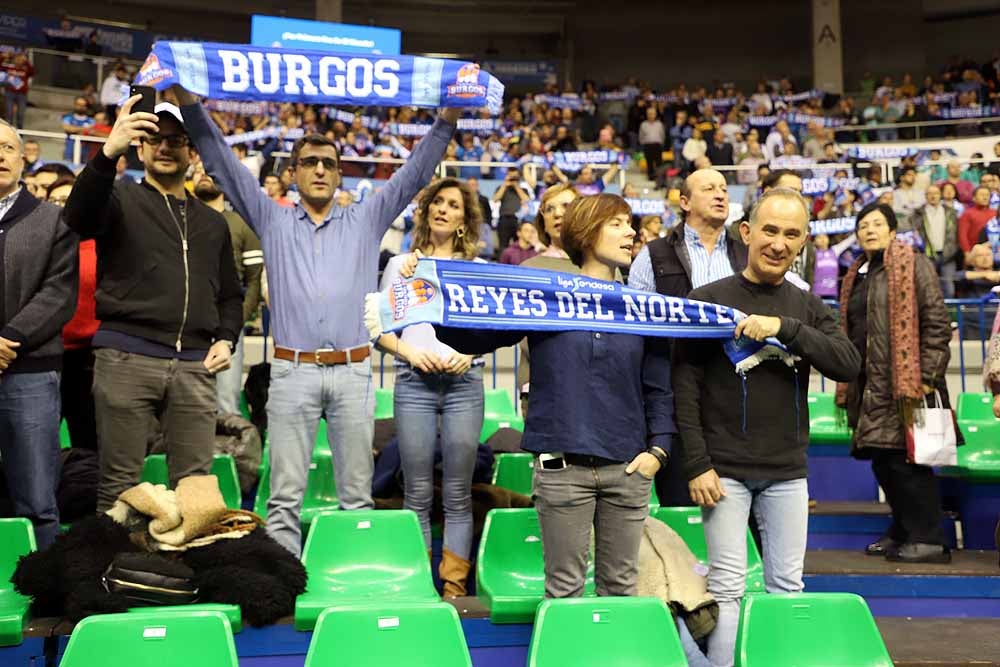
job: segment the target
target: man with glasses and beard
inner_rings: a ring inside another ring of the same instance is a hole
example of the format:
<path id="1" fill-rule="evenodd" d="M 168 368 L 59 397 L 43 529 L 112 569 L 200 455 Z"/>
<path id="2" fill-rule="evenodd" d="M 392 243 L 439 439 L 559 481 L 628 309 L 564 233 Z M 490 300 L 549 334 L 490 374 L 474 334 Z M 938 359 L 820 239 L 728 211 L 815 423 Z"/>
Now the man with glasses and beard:
<path id="1" fill-rule="evenodd" d="M 228 224 L 233 250 L 234 262 L 243 292 L 243 310 L 242 320 L 244 324 L 253 318 L 261 301 L 261 276 L 263 268 L 263 253 L 259 239 L 239 214 L 225 208 L 225 198 L 210 176 L 205 173 L 203 166 L 199 164 L 194 173 L 194 193 L 201 201 L 222 214 Z M 218 411 L 225 414 L 240 414 L 240 397 L 242 386 L 243 358 L 244 352 L 242 325 L 229 368 L 217 374 Z"/>
<path id="2" fill-rule="evenodd" d="M 209 473 L 212 464 L 216 409 L 216 373 L 229 368 L 231 353 L 241 328 L 243 296 L 235 268 L 229 231 L 223 215 L 186 193 L 183 180 L 193 155 L 180 112 L 174 105 L 160 103 L 153 114 L 131 111 L 141 96 L 134 96 L 125 103 L 105 144 L 81 173 L 65 207 L 65 221 L 84 238 L 97 238 L 98 284 L 95 307 L 101 324 L 92 341 L 95 349 L 94 394 L 100 457 L 98 512 L 109 509 L 120 493 L 139 482 L 146 451 L 148 432 L 157 417 L 165 436 L 170 484 L 190 475 Z M 136 138 L 141 144 L 138 154 L 146 169 L 142 183 L 116 178 L 116 161 Z"/>

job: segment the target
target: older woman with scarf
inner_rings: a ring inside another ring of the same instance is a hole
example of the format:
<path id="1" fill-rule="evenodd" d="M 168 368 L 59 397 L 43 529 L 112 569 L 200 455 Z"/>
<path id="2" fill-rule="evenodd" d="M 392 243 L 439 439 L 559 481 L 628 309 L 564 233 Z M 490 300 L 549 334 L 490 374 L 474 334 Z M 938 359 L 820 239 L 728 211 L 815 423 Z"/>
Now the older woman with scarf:
<path id="1" fill-rule="evenodd" d="M 847 409 L 848 421 L 854 430 L 852 453 L 856 458 L 872 460 L 873 471 L 891 506 L 893 521 L 887 534 L 866 548 L 866 553 L 901 562 L 950 562 L 950 552 L 944 544 L 939 488 L 931 468 L 907 462 L 906 429 L 913 424 L 916 409 L 936 391 L 946 406 L 948 400 L 945 373 L 949 362 L 950 322 L 934 267 L 926 256 L 914 252 L 910 246 L 896 239 L 897 219 L 890 206 L 873 202 L 860 211 L 856 219 L 856 231 L 863 253 L 853 264 L 843 282 L 840 305 L 842 326 L 862 355 L 862 370 L 856 382 L 837 385 L 837 404 Z"/>

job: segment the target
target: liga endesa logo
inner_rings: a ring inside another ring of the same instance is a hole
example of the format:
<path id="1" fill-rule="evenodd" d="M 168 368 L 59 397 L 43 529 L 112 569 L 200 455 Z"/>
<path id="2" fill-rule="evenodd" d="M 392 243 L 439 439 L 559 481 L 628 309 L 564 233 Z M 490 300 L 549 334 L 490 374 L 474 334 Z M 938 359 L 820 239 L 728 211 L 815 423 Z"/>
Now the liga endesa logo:
<path id="1" fill-rule="evenodd" d="M 405 280 L 400 277 L 393 281 L 390 296 L 390 306 L 394 321 L 399 321 L 404 319 L 409 308 L 424 305 L 432 301 L 437 293 L 435 287 L 424 279 Z"/>
<path id="2" fill-rule="evenodd" d="M 137 75 L 137 81 L 138 85 L 154 85 L 159 82 L 174 76 L 173 71 L 167 68 L 161 66 L 158 58 L 155 54 L 151 53 L 140 68 Z"/>
<path id="3" fill-rule="evenodd" d="M 469 98 L 482 97 L 486 95 L 487 90 L 485 86 L 479 84 L 479 78 L 480 68 L 478 64 L 470 63 L 460 67 L 456 77 L 456 83 L 447 87 L 447 92 L 448 96 L 461 98 Z"/>

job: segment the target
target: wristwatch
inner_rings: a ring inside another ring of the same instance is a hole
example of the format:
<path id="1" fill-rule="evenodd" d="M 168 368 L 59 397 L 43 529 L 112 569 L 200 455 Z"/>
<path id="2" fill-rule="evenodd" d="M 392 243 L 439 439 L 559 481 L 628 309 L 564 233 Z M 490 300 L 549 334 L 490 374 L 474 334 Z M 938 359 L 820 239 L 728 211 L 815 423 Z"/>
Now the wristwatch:
<path id="1" fill-rule="evenodd" d="M 669 461 L 669 453 L 664 450 L 660 447 L 655 445 L 647 448 L 646 452 L 652 455 L 659 461 L 661 468 L 665 467 Z"/>

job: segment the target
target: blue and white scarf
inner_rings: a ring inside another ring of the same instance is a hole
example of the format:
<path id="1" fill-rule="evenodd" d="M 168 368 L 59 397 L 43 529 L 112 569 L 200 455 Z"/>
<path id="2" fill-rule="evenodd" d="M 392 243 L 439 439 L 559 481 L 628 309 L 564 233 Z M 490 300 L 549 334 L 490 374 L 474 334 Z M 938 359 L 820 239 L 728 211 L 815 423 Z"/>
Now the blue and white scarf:
<path id="1" fill-rule="evenodd" d="M 244 100 L 317 104 L 350 104 L 362 106 L 393 106 L 487 108 L 496 115 L 501 111 L 504 86 L 475 63 L 410 56 L 365 55 L 213 43 L 160 41 L 156 43 L 136 77 L 135 84 L 152 86 L 161 91 L 177 83 L 194 94 L 220 100 Z"/>
<path id="2" fill-rule="evenodd" d="M 412 277 L 395 279 L 384 292 L 367 294 L 365 306 L 365 323 L 373 339 L 387 332 L 397 332 L 413 324 L 428 323 L 457 328 L 528 331 L 563 331 L 572 330 L 631 334 L 659 337 L 724 339 L 724 349 L 739 373 L 745 373 L 765 360 L 776 358 L 791 366 L 798 358 L 790 353 L 775 338 L 762 343 L 747 338 L 733 339 L 736 323 L 746 316 L 734 308 L 631 289 L 615 282 L 608 282 L 578 275 L 513 266 L 424 258 L 419 261 Z"/>

